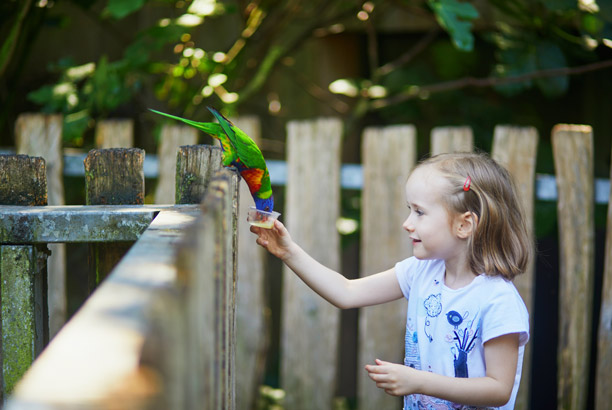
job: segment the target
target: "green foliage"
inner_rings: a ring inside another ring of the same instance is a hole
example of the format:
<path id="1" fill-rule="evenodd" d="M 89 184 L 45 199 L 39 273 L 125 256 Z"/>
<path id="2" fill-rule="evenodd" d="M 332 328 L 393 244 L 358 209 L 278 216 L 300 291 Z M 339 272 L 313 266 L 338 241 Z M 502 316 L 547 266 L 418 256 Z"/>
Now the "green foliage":
<path id="1" fill-rule="evenodd" d="M 71 58 L 65 58 L 49 66 L 49 71 L 58 76 L 58 82 L 46 85 L 28 94 L 28 99 L 40 105 L 43 112 L 58 112 L 64 114 L 64 127 L 63 136 L 67 144 L 82 145 L 84 133 L 95 125 L 95 121 L 106 117 L 121 106 L 130 102 L 140 93 L 146 81 L 146 77 L 156 69 L 156 56 L 166 45 L 178 42 L 185 29 L 177 25 L 169 23 L 165 25 L 146 28 L 138 34 L 132 43 L 126 47 L 123 58 L 110 62 L 106 56 L 101 56 L 97 62 L 78 64 Z M 109 9 L 115 18 L 119 18 L 127 10 L 133 10 L 137 3 L 142 7 L 143 2 L 135 1 L 121 2 L 121 6 L 109 1 Z"/>
<path id="2" fill-rule="evenodd" d="M 566 67 L 567 65 L 566 59 L 559 46 L 551 42 L 543 41 L 536 45 L 536 70 L 542 70 Z M 564 94 L 569 85 L 569 79 L 567 75 L 561 76 L 540 78 L 535 80 L 538 87 L 543 93 L 544 95 L 551 96 L 556 96 Z"/>
<path id="3" fill-rule="evenodd" d="M 146 0 L 109 0 L 108 4 L 105 10 L 110 16 L 116 19 L 121 19 L 141 9 L 145 3 Z"/>
<path id="4" fill-rule="evenodd" d="M 504 96 L 515 96 L 536 88 L 544 95 L 552 98 L 565 94 L 570 86 L 568 75 L 551 75 L 551 69 L 565 70 L 572 65 L 598 60 L 597 49 L 612 44 L 612 8 L 606 1 L 587 8 L 569 0 L 489 0 L 483 4 L 494 10 L 495 26 L 483 25 L 475 33 L 474 22 L 484 14 L 477 8 L 479 3 L 457 0 L 402 0 L 401 7 L 427 14 L 449 35 L 430 42 L 427 52 L 419 51 L 406 59 L 419 45 L 406 46 L 386 67 L 378 66 L 380 34 L 384 33 L 375 16 L 392 13 L 398 5 L 380 0 L 357 2 L 341 0 L 281 1 L 262 1 L 243 5 L 239 2 L 208 0 L 106 0 L 100 23 L 105 26 L 141 12 L 148 7 L 154 7 L 160 19 L 149 27 L 145 27 L 127 42 L 122 57 L 113 61 L 103 56 L 96 62 L 72 62 L 63 59 L 51 69 L 58 80 L 31 93 L 28 97 L 44 110 L 65 113 L 67 140 L 78 142 L 94 122 L 139 99 L 144 89 L 153 91 L 155 96 L 180 115 L 192 117 L 206 105 L 223 106 L 228 114 L 261 94 L 282 69 L 284 74 L 301 71 L 289 67 L 308 40 L 323 36 L 332 36 L 348 29 L 361 31 L 369 38 L 366 52 L 370 68 L 367 75 L 334 79 L 328 84 L 309 84 L 318 81 L 295 74 L 295 81 L 330 92 L 354 100 L 352 116 L 357 118 L 382 107 L 397 112 L 416 112 L 413 107 L 392 108 L 409 99 L 429 99 L 431 94 L 462 87 L 461 78 L 489 75 L 495 90 Z M 94 0 L 69 0 L 86 10 L 94 8 Z M 496 60 L 493 66 L 486 60 L 492 51 Z M 453 82 L 451 87 L 436 87 L 436 83 Z M 69 74 L 86 70 L 82 76 Z M 482 51 L 484 43 L 492 49 Z"/>
<path id="5" fill-rule="evenodd" d="M 97 63 L 89 63 L 82 65 L 75 65 L 71 59 L 63 59 L 56 65 L 52 66 L 51 70 L 59 74 L 59 80 L 56 84 L 46 85 L 28 95 L 30 100 L 41 105 L 43 112 L 59 112 L 64 114 L 64 140 L 80 145 L 84 132 L 93 125 L 94 118 L 104 117 L 122 104 L 126 103 L 140 87 L 140 81 L 131 75 L 130 66 L 121 61 L 109 63 L 106 56 L 102 56 Z"/>
<path id="6" fill-rule="evenodd" d="M 564 55 L 559 46 L 549 41 L 541 41 L 534 44 L 525 44 L 523 48 L 518 48 L 508 49 L 500 51 L 499 56 L 500 63 L 496 68 L 496 74 L 502 77 L 515 77 L 523 76 L 530 73 L 549 69 L 562 68 L 566 67 L 567 63 Z M 535 83 L 544 95 L 551 97 L 562 95 L 567 89 L 569 85 L 569 80 L 567 75 L 550 77 L 538 78 L 533 81 L 529 79 L 523 81 L 504 84 L 496 87 L 497 90 L 509 96 L 518 94 L 522 91 L 531 87 Z"/>
<path id="7" fill-rule="evenodd" d="M 472 24 L 472 20 L 479 18 L 479 13 L 470 3 L 464 2 L 460 2 L 456 0 L 428 0 L 428 4 L 433 10 L 440 25 L 450 34 L 454 44 L 461 50 L 472 51 L 474 43 L 474 38 L 471 32 Z"/>

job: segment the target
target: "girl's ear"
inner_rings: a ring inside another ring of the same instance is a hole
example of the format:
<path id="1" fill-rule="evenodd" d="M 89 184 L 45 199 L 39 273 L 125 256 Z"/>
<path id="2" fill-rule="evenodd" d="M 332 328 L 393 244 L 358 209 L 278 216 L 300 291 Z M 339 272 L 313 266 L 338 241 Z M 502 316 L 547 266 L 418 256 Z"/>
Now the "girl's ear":
<path id="1" fill-rule="evenodd" d="M 472 235 L 475 231 L 478 223 L 478 216 L 471 212 L 467 211 L 457 216 L 456 225 L 456 233 L 458 237 L 462 239 L 466 239 Z"/>

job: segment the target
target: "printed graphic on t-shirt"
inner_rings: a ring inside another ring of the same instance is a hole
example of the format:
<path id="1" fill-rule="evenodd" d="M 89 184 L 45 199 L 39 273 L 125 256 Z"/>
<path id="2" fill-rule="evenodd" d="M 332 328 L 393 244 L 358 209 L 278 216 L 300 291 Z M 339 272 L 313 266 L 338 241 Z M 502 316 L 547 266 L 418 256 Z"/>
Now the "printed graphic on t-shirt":
<path id="1" fill-rule="evenodd" d="M 478 319 L 478 314 L 472 315 L 467 311 L 462 314 L 452 309 L 443 314 L 442 294 L 438 293 L 429 295 L 423 302 L 426 314 L 423 329 L 429 342 L 434 342 L 436 333 L 434 329 L 438 326 L 443 326 L 443 331 L 446 335 L 445 342 L 449 344 L 449 353 L 452 357 L 455 371 L 455 377 L 469 377 L 468 362 L 468 356 L 475 346 L 479 335 L 480 324 Z M 436 409 L 447 410 L 484 410 L 492 408 L 469 406 L 450 402 L 446 400 L 419 394 L 404 396 L 404 410 L 432 410 Z M 422 368 L 418 344 L 418 334 L 412 321 L 409 317 L 406 325 L 405 348 L 405 365 L 418 369 Z"/>
<path id="2" fill-rule="evenodd" d="M 421 371 L 421 360 L 419 351 L 418 340 L 418 333 L 415 327 L 410 319 L 408 319 L 406 328 L 405 341 L 405 352 L 404 365 L 414 368 Z"/>
<path id="3" fill-rule="evenodd" d="M 439 316 L 442 310 L 442 306 L 441 299 L 442 298 L 441 293 L 433 294 L 426 298 L 424 305 L 427 315 L 425 319 L 424 332 L 430 342 L 432 342 L 433 338 L 428 330 L 431 324 L 430 318 L 434 319 Z"/>
<path id="4" fill-rule="evenodd" d="M 418 395 L 405 396 L 404 405 L 404 410 L 494 410 L 494 408 L 486 407 L 478 407 L 454 403 L 433 397 L 417 394 Z"/>
<path id="5" fill-rule="evenodd" d="M 475 342 L 479 333 L 479 327 L 473 328 L 474 320 L 466 321 L 469 317 L 469 312 L 466 312 L 462 315 L 455 311 L 451 310 L 446 315 L 449 324 L 453 326 L 452 333 L 447 336 L 447 340 L 455 344 L 450 348 L 453 355 L 453 361 L 455 372 L 455 377 L 461 377 L 465 378 L 469 377 L 467 358 L 469 354 L 475 346 Z M 460 325 L 465 324 L 463 328 Z"/>
<path id="6" fill-rule="evenodd" d="M 424 319 L 423 331 L 430 343 L 434 343 L 434 336 L 435 332 L 431 331 L 438 326 L 446 326 L 450 328 L 446 334 L 446 342 L 451 343 L 450 352 L 452 355 L 455 372 L 455 377 L 469 377 L 468 360 L 468 354 L 473 350 L 476 340 L 479 335 L 479 326 L 476 320 L 470 320 L 470 313 L 467 311 L 462 314 L 454 310 L 450 310 L 441 316 L 443 310 L 442 297 L 441 293 L 431 294 L 424 300 L 423 305 L 425 309 L 426 315 Z M 438 319 L 446 317 L 446 323 L 438 323 Z M 408 341 L 406 341 L 406 348 L 408 349 Z M 478 315 L 471 315 L 476 318 Z"/>

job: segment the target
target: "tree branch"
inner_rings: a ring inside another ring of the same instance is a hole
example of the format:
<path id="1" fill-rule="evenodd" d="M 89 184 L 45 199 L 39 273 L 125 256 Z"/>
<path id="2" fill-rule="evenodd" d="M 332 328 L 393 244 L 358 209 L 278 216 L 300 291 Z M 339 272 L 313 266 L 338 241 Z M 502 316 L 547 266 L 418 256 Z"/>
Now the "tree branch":
<path id="1" fill-rule="evenodd" d="M 21 29 L 25 19 L 30 9 L 31 4 L 31 0 L 28 0 L 21 2 L 21 9 L 19 9 L 17 16 L 8 36 L 7 37 L 0 48 L 0 77 L 3 77 L 8 66 L 16 46 L 18 42 L 18 38 L 21 32 Z"/>
<path id="2" fill-rule="evenodd" d="M 440 31 L 441 30 L 437 27 L 428 32 L 425 36 L 420 39 L 415 46 L 410 49 L 394 61 L 388 63 L 378 68 L 374 73 L 374 78 L 379 78 L 410 62 L 415 57 L 429 46 L 437 36 Z"/>
<path id="3" fill-rule="evenodd" d="M 612 67 L 612 59 L 570 68 L 566 67 L 549 69 L 537 71 L 515 76 L 505 77 L 490 77 L 482 78 L 466 77 L 461 79 L 425 86 L 415 86 L 405 92 L 386 98 L 373 101 L 370 104 L 370 108 L 374 110 L 380 109 L 410 100 L 437 93 L 457 90 L 469 87 L 489 87 L 497 85 L 517 83 L 532 79 L 571 75 L 578 75 L 588 72 L 600 70 Z"/>

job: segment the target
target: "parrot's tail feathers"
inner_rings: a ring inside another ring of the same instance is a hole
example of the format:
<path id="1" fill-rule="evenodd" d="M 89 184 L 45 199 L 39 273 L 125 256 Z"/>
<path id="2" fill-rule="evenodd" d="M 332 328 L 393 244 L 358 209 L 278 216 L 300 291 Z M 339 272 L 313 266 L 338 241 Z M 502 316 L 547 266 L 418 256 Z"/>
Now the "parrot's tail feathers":
<path id="1" fill-rule="evenodd" d="M 188 125 L 198 129 L 210 135 L 215 138 L 220 139 L 219 135 L 222 133 L 222 128 L 220 124 L 214 123 L 198 122 L 162 112 L 152 109 L 148 109 L 151 111 L 160 115 L 176 120 L 180 121 Z"/>

